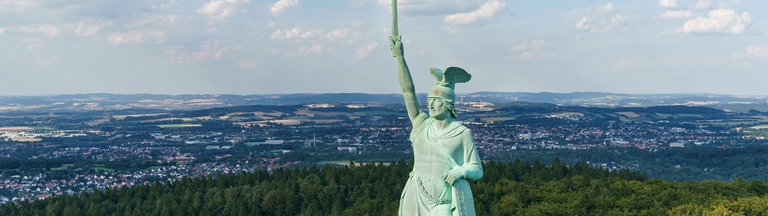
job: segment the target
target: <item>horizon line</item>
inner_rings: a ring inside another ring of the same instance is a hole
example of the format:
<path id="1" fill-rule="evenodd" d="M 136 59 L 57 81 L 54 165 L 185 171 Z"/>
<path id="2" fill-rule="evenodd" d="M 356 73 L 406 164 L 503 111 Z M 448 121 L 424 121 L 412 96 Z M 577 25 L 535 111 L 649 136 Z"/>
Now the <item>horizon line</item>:
<path id="1" fill-rule="evenodd" d="M 334 94 L 360 94 L 381 95 L 402 94 L 397 92 L 385 93 L 357 92 L 322 92 L 318 93 L 304 92 L 278 93 L 117 93 L 95 92 L 89 93 L 74 93 L 52 94 L 0 94 L 0 97 L 53 97 L 58 96 L 81 95 L 155 95 L 173 96 L 194 95 L 237 95 L 241 96 L 256 95 L 299 95 L 304 94 L 311 95 Z M 577 94 L 582 93 L 605 94 L 632 95 L 697 95 L 720 96 L 737 96 L 760 97 L 768 97 L 768 94 L 761 95 L 755 94 L 744 94 L 722 93 L 698 92 L 659 93 L 637 93 L 615 92 L 591 91 L 574 91 L 568 92 L 546 91 L 477 91 L 475 92 L 456 92 L 457 95 L 468 95 L 486 93 L 516 93 L 539 94 Z M 417 92 L 417 94 L 428 94 L 425 92 Z"/>

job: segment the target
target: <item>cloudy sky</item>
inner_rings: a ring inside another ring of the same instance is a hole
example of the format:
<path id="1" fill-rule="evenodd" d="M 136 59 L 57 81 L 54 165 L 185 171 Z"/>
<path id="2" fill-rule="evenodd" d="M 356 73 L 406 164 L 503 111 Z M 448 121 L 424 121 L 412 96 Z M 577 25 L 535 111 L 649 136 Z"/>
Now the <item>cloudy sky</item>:
<path id="1" fill-rule="evenodd" d="M 373 93 L 395 93 L 399 91 L 394 60 L 391 55 L 387 38 L 391 29 L 390 0 L 98 0 L 0 0 L 0 95 L 44 95 L 82 93 L 148 93 L 171 94 L 223 93 L 244 94 L 355 92 Z M 606 1 L 590 0 L 568 1 L 538 0 L 400 0 L 400 32 L 403 37 L 406 54 L 418 91 L 425 92 L 432 83 L 428 67 L 461 66 L 473 74 L 473 80 L 457 87 L 460 93 L 483 91 L 566 92 L 589 91 L 625 93 L 715 93 L 745 95 L 768 95 L 768 1 L 748 0 L 644 0 Z"/>

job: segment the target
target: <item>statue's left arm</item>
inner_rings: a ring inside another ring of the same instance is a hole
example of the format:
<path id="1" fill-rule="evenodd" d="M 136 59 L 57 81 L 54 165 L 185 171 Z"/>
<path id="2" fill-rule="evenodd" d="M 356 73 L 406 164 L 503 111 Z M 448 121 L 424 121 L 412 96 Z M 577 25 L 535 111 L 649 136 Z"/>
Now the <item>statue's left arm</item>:
<path id="1" fill-rule="evenodd" d="M 464 163 L 461 167 L 466 170 L 465 173 L 465 178 L 473 180 L 479 180 L 483 175 L 482 163 L 479 156 L 471 131 L 467 131 L 467 133 L 465 136 L 465 140 L 466 140 L 464 148 Z"/>
<path id="2" fill-rule="evenodd" d="M 463 163 L 457 163 L 459 166 L 453 168 L 445 175 L 446 181 L 452 184 L 461 179 L 462 178 L 474 180 L 480 179 L 483 175 L 482 163 L 479 156 L 476 146 L 475 146 L 472 134 L 470 130 L 466 130 L 462 135 L 463 146 L 462 157 L 461 159 Z"/>

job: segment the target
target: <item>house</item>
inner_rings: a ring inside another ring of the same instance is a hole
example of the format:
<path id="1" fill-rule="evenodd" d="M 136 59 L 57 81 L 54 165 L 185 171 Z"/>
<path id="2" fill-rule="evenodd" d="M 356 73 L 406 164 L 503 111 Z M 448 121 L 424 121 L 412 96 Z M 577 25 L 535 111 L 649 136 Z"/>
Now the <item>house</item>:
<path id="1" fill-rule="evenodd" d="M 685 144 L 684 142 L 673 142 L 669 144 L 669 147 L 671 148 L 675 148 L 677 147 L 682 148 L 686 145 Z"/>

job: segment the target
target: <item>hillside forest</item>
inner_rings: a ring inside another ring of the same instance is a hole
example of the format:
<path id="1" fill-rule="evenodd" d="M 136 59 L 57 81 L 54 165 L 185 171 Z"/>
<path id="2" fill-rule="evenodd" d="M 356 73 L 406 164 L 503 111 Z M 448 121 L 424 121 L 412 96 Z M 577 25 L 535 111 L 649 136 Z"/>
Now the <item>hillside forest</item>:
<path id="1" fill-rule="evenodd" d="M 98 191 L 71 196 L 61 196 L 37 201 L 3 205 L 0 209 L 0 215 L 396 215 L 399 195 L 413 163 L 401 160 L 393 163 L 373 163 L 287 169 L 183 179 L 175 182 L 157 183 L 134 187 Z M 624 169 L 611 171 L 592 167 L 585 162 L 566 164 L 555 158 L 551 163 L 515 161 L 508 162 L 488 161 L 484 163 L 484 178 L 471 183 L 478 215 L 768 215 L 768 183 L 738 179 L 729 182 L 719 181 L 691 181 L 685 182 L 662 180 Z"/>

